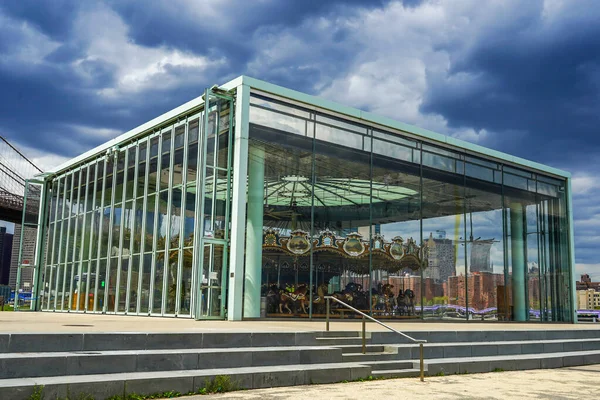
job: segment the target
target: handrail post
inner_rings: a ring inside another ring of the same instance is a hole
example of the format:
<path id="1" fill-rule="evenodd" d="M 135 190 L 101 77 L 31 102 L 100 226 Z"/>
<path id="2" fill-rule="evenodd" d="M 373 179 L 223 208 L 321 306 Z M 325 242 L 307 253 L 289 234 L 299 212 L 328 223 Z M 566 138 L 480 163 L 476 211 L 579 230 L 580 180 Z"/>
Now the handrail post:
<path id="1" fill-rule="evenodd" d="M 363 315 L 362 320 L 362 354 L 366 354 L 366 319 Z"/>
<path id="2" fill-rule="evenodd" d="M 328 296 L 326 299 L 326 331 L 329 331 L 329 323 L 330 305 L 330 300 Z"/>
<path id="3" fill-rule="evenodd" d="M 424 382 L 424 347 L 423 343 L 420 343 L 420 381 L 423 382 Z"/>

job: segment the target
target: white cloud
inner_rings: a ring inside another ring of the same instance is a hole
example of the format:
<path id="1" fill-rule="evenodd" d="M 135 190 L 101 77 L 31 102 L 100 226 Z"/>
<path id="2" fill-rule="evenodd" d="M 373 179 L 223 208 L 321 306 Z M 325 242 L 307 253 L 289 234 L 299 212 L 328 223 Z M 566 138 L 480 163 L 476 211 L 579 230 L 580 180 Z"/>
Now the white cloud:
<path id="1" fill-rule="evenodd" d="M 575 276 L 576 280 L 580 280 L 580 275 L 584 274 L 588 274 L 593 281 L 600 281 L 600 263 L 595 263 L 590 264 L 582 263 L 576 263 L 575 270 Z"/>
<path id="2" fill-rule="evenodd" d="M 71 158 L 51 153 L 30 147 L 17 142 L 11 143 L 36 166 L 43 171 L 48 170 L 69 160 Z M 32 175 L 35 170 L 23 160 L 20 160 L 16 166 L 23 171 L 31 171 Z M 32 176 L 26 176 L 27 179 Z M 11 159 L 16 160 L 16 157 Z M 17 161 L 13 161 L 14 164 Z"/>
<path id="3" fill-rule="evenodd" d="M 350 15 L 336 14 L 331 17 L 317 17 L 306 20 L 301 25 L 278 32 L 259 30 L 253 40 L 258 43 L 255 58 L 248 64 L 249 75 L 267 76 L 278 70 L 291 71 L 290 62 L 297 63 L 293 68 L 318 70 L 320 79 L 310 88 L 319 95 L 329 99 L 471 142 L 485 145 L 495 141 L 495 134 L 488 130 L 469 127 L 450 127 L 443 115 L 422 113 L 422 109 L 431 81 L 442 81 L 453 89 L 469 91 L 475 85 L 481 85 L 479 76 L 468 73 L 451 74 L 453 64 L 460 61 L 460 54 L 467 52 L 489 25 L 511 20 L 515 2 L 489 1 L 484 8 L 476 0 L 457 3 L 427 2 L 417 7 L 405 7 L 399 2 L 394 2 L 381 9 L 362 9 Z M 339 53 L 352 55 L 338 66 L 335 59 L 329 55 Z M 335 40 L 340 31 L 344 36 L 344 40 Z M 453 48 L 453 53 L 447 52 L 449 47 Z"/>
<path id="4" fill-rule="evenodd" d="M 107 66 L 114 71 L 114 81 L 111 85 L 99 90 L 99 94 L 107 98 L 117 98 L 122 95 L 133 94 L 149 90 L 163 90 L 201 81 L 206 69 L 215 69 L 224 64 L 225 59 L 214 59 L 165 46 L 153 47 L 147 47 L 134 43 L 128 36 L 128 27 L 120 17 L 113 11 L 103 6 L 99 6 L 91 10 L 83 11 L 76 20 L 74 30 L 79 42 L 85 47 L 85 56 L 73 62 L 73 67 L 82 78 L 91 78 L 88 65 L 96 63 Z"/>
<path id="5" fill-rule="evenodd" d="M 593 176 L 586 173 L 579 173 L 573 175 L 572 184 L 573 195 L 575 196 L 588 193 L 590 190 L 600 189 L 600 183 L 597 176 Z"/>
<path id="6" fill-rule="evenodd" d="M 107 128 L 97 128 L 83 125 L 73 124 L 67 124 L 66 127 L 71 129 L 83 136 L 89 138 L 95 138 L 98 140 L 107 141 L 123 133 L 120 130 Z"/>

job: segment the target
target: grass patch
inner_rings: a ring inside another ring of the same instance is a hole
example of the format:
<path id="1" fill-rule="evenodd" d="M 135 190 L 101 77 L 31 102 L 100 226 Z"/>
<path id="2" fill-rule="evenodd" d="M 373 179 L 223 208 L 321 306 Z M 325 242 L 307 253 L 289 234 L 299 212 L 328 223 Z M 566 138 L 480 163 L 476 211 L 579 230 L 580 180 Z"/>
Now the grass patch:
<path id="1" fill-rule="evenodd" d="M 501 368 L 495 368 L 490 372 L 504 372 L 505 370 Z"/>
<path id="2" fill-rule="evenodd" d="M 160 392 L 152 394 L 144 395 L 133 393 L 129 393 L 122 395 L 117 395 L 111 396 L 105 399 L 96 399 L 92 396 L 88 394 L 82 393 L 75 395 L 71 395 L 67 389 L 67 397 L 63 398 L 59 398 L 56 400 L 144 400 L 170 398 L 175 398 L 185 396 L 198 395 L 196 394 L 204 395 L 218 393 L 224 393 L 234 391 L 241 390 L 238 384 L 232 380 L 230 376 L 220 375 L 212 379 L 206 379 L 204 386 L 195 391 L 186 393 L 182 393 L 175 391 Z M 34 391 L 27 400 L 44 400 L 43 386 L 35 386 Z"/>
<path id="3" fill-rule="evenodd" d="M 29 396 L 28 400 L 42 400 L 43 398 L 43 390 L 44 386 L 34 386 L 34 390 L 32 394 Z"/>

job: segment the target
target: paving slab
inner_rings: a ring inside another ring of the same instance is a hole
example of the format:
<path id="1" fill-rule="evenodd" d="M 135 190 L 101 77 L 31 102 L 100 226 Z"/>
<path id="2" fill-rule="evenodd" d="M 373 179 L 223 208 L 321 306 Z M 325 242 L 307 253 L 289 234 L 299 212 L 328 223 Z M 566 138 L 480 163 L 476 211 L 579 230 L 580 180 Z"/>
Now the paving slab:
<path id="1" fill-rule="evenodd" d="M 430 400 L 495 399 L 501 400 L 510 399 L 583 399 L 588 398 L 597 392 L 598 378 L 600 374 L 600 364 L 549 370 L 533 370 L 445 376 L 441 377 L 428 377 L 423 383 L 417 378 L 408 378 L 381 380 L 369 382 L 352 382 L 339 384 L 317 385 L 251 390 L 214 395 L 185 397 L 181 400 L 214 400 L 218 399 L 247 400 L 274 400 L 307 398 L 335 400 L 354 400 L 396 398 L 400 397 L 415 400 Z"/>

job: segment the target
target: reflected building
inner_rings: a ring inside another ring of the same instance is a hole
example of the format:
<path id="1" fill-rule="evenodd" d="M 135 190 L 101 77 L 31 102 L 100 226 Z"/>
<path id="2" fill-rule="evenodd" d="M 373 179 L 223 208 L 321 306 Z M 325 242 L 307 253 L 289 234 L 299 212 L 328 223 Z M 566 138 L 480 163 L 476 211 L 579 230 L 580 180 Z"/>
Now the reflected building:
<path id="1" fill-rule="evenodd" d="M 430 277 L 434 279 L 437 282 L 447 282 L 448 278 L 456 275 L 456 248 L 455 243 L 451 240 L 446 238 L 446 231 L 437 231 L 435 238 L 431 232 L 427 243 L 429 250 L 429 267 L 431 271 Z"/>
<path id="2" fill-rule="evenodd" d="M 55 168 L 31 182 L 42 187 L 43 235 L 49 242 L 38 247 L 35 306 L 38 310 L 238 320 L 260 318 L 320 318 L 324 313 L 322 297 L 335 291 L 357 308 L 387 318 L 423 318 L 423 314 L 406 312 L 406 297 L 426 308 L 430 318 L 445 318 L 449 306 L 457 307 L 461 296 L 477 308 L 510 303 L 510 318 L 521 322 L 530 319 L 530 284 L 538 287 L 542 320 L 572 321 L 574 317 L 573 257 L 570 204 L 570 175 L 564 171 L 531 162 L 244 76 L 208 90 L 201 96 Z M 532 261 L 540 263 L 536 282 L 526 266 Z M 490 251 L 500 277 L 490 279 Z M 480 237 L 495 238 L 482 251 L 478 241 Z"/>

